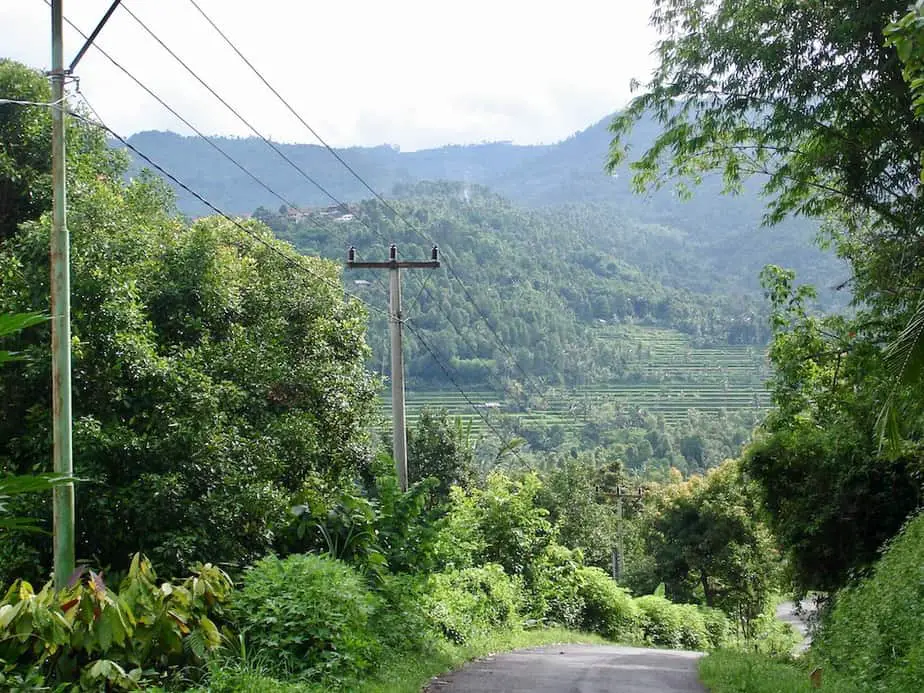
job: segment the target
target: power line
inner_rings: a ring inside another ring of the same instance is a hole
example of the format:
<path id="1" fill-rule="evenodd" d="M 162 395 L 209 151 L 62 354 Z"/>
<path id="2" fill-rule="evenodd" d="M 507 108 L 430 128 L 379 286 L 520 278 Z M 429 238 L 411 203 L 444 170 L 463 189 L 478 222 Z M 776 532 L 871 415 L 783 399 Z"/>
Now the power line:
<path id="1" fill-rule="evenodd" d="M 430 244 L 436 245 L 435 241 L 424 234 L 365 180 L 298 112 L 264 76 L 200 6 L 195 0 L 188 0 L 192 5 L 225 42 L 260 80 L 337 161 L 343 165 L 370 193 L 410 229 Z M 530 377 L 522 367 L 510 348 L 500 337 L 496 329 L 490 322 L 485 313 L 475 301 L 469 290 L 451 264 L 446 262 L 447 269 L 451 275 L 460 285 L 467 299 L 474 307 L 480 318 L 486 325 L 501 348 L 511 359 L 513 363 L 528 384 Z M 420 294 L 424 291 L 426 279 L 422 279 Z"/>
<path id="2" fill-rule="evenodd" d="M 69 111 L 74 117 L 106 131 L 134 153 L 178 186 L 193 196 L 203 204 L 278 255 L 290 265 L 329 285 L 338 290 L 343 288 L 324 277 L 318 275 L 291 257 L 283 253 L 275 246 L 227 214 L 207 200 L 153 160 L 104 123 L 96 110 L 83 93 L 79 93 L 80 97 L 98 120 L 94 121 L 76 112 Z M 406 326 L 431 355 L 446 376 L 466 401 L 495 435 L 503 446 L 508 442 L 483 414 L 459 384 L 436 353 L 416 330 L 405 322 Z M 359 297 L 344 291 L 344 293 L 373 311 L 377 309 Z M 519 461 L 524 462 L 516 451 L 512 451 Z"/>
<path id="3" fill-rule="evenodd" d="M 251 172 L 212 139 L 200 130 L 168 104 L 159 96 L 143 83 L 132 73 L 95 42 L 92 47 L 101 53 L 104 57 L 163 107 L 228 160 L 255 182 L 272 195 L 291 208 L 295 206 L 283 196 L 268 185 Z M 87 40 L 87 35 L 65 16 L 64 21 L 83 38 Z M 50 0 L 45 0 L 46 4 L 50 4 Z"/>
<path id="4" fill-rule="evenodd" d="M 124 4 L 120 7 L 137 23 L 178 63 L 195 79 L 219 101 L 249 129 L 259 138 L 305 178 L 309 182 L 334 202 L 338 204 L 342 204 L 338 199 L 295 162 L 244 117 L 222 97 L 184 61 L 138 17 Z"/>
<path id="5" fill-rule="evenodd" d="M 268 147 L 278 156 L 334 203 L 340 206 L 347 206 L 340 199 L 313 177 L 301 166 L 285 153 L 282 149 L 259 130 L 197 73 L 142 20 L 123 3 L 120 7 L 182 67 L 202 86 Z M 389 239 L 360 216 L 356 218 L 372 232 L 388 243 Z M 282 199 L 290 208 L 298 208 L 295 204 Z M 381 288 L 387 292 L 386 288 L 380 279 L 376 279 Z M 196 131 L 201 136 L 205 136 Z"/>
<path id="6" fill-rule="evenodd" d="M 266 86 L 346 169 L 390 211 L 414 233 L 432 245 L 436 243 L 421 231 L 360 176 L 281 95 L 255 67 L 194 0 L 189 0 L 192 4 L 221 37 Z M 138 17 L 126 5 L 120 5 L 161 47 L 261 140 L 318 189 L 338 205 L 344 204 L 306 172 L 274 143 L 266 137 L 223 98 L 172 50 Z M 446 267 L 450 274 L 460 286 L 468 302 L 472 304 L 481 320 L 488 328 L 496 342 L 506 354 L 524 379 L 525 384 L 541 397 L 543 391 L 531 381 L 531 377 L 520 364 L 515 354 L 501 337 L 452 265 L 447 260 Z M 98 46 L 93 44 L 99 51 L 148 93 L 201 137 L 207 141 L 258 183 L 290 207 L 296 207 L 257 178 L 210 139 L 193 126 Z M 459 336 L 468 342 L 464 334 L 435 300 L 437 311 L 442 312 Z M 434 299 L 427 286 L 428 279 L 422 279 L 417 298 L 426 290 L 428 297 Z M 374 233 L 384 238 L 384 234 L 374 228 L 360 216 L 359 220 Z M 67 20 L 69 25 L 85 36 L 73 23 Z"/>
<path id="7" fill-rule="evenodd" d="M 416 338 L 437 364 L 451 383 L 470 406 L 497 438 L 502 446 L 506 446 L 509 442 L 482 412 L 467 394 L 452 375 L 449 369 L 434 349 L 432 349 L 417 329 L 405 321 L 404 325 Z M 519 454 L 515 449 L 509 448 L 517 459 L 528 468 L 532 468 Z"/>
<path id="8" fill-rule="evenodd" d="M 80 96 L 89 109 L 96 116 L 97 122 L 75 111 L 68 111 L 70 115 L 96 127 L 103 129 L 135 154 L 176 185 L 191 195 L 204 205 L 277 255 L 294 268 L 309 275 L 315 279 L 343 293 L 373 311 L 383 312 L 360 297 L 345 291 L 343 287 L 330 279 L 316 273 L 291 256 L 283 252 L 272 243 L 251 229 L 242 224 L 206 199 L 129 142 L 122 136 L 104 123 L 95 109 L 81 92 Z"/>
<path id="9" fill-rule="evenodd" d="M 263 83 L 336 160 L 342 164 L 371 194 L 411 228 L 415 229 L 413 225 L 406 219 L 349 164 L 341 155 L 324 140 L 321 136 L 268 81 L 263 75 L 217 25 L 202 9 L 195 0 L 188 0 L 193 6 L 221 37 L 226 43 Z"/>

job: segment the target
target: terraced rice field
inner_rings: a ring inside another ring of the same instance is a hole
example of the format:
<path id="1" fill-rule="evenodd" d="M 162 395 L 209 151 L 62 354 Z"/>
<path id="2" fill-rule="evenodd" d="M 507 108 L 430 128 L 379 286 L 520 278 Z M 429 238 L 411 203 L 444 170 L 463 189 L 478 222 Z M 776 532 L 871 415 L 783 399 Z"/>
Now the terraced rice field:
<path id="1" fill-rule="evenodd" d="M 516 416 L 524 422 L 560 424 L 570 429 L 582 426 L 584 413 L 604 405 L 616 406 L 627 412 L 642 410 L 663 417 L 667 425 L 679 423 L 688 417 L 691 410 L 710 413 L 725 411 L 764 409 L 769 405 L 769 396 L 763 384 L 769 372 L 764 353 L 757 348 L 732 346 L 713 348 L 694 347 L 686 335 L 672 330 L 635 327 L 609 327 L 600 330 L 600 338 L 618 340 L 629 362 L 629 368 L 643 374 L 644 382 L 610 383 L 565 390 L 550 390 L 527 411 L 517 411 L 514 403 L 505 401 L 503 393 L 484 391 L 467 392 L 468 397 L 489 420 L 503 413 Z M 451 415 L 471 419 L 473 427 L 477 432 L 488 432 L 485 422 L 457 390 L 422 392 L 409 391 L 406 396 L 408 425 L 413 425 L 422 409 L 446 409 Z M 383 414 L 390 417 L 390 400 L 385 392 L 383 399 Z"/>

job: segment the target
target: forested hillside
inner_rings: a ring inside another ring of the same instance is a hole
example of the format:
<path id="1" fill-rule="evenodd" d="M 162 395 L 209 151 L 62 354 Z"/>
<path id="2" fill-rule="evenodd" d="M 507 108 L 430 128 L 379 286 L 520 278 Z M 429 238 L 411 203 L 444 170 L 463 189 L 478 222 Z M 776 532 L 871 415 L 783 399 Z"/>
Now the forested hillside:
<path id="1" fill-rule="evenodd" d="M 389 197 L 415 195 L 415 184 L 426 181 L 452 181 L 487 187 L 520 207 L 551 209 L 567 217 L 557 230 L 618 242 L 619 256 L 647 273 L 654 267 L 660 280 L 674 286 L 675 274 L 692 279 L 690 289 L 721 293 L 745 288 L 758 294 L 757 274 L 766 263 L 793 268 L 820 287 L 822 299 L 846 304 L 844 296 L 834 296 L 830 288 L 843 282 L 849 274 L 827 254 L 812 245 L 818 222 L 803 219 L 789 220 L 771 229 L 761 229 L 765 206 L 757 185 L 746 182 L 740 195 L 722 195 L 721 178 L 708 176 L 690 199 L 684 199 L 671 189 L 634 194 L 630 171 L 625 165 L 609 175 L 602 170 L 610 141 L 609 117 L 555 145 L 517 146 L 509 143 L 454 146 L 405 153 L 390 147 L 350 148 L 338 152 L 373 188 Z M 151 131 L 132 136 L 129 142 L 146 152 L 157 152 L 157 160 L 210 200 L 232 213 L 248 214 L 260 206 L 276 210 L 281 202 L 202 139 Z M 212 138 L 222 149 L 268 184 L 268 186 L 299 207 L 327 206 L 333 202 L 257 138 Z M 278 145 L 280 150 L 342 202 L 357 202 L 370 197 L 369 191 L 319 145 Z M 632 148 L 642 150 L 653 141 L 657 125 L 649 118 L 639 123 L 631 135 Z M 208 211 L 183 191 L 177 191 L 180 209 L 194 216 Z M 629 228 L 638 232 L 626 237 Z"/>
<path id="2" fill-rule="evenodd" d="M 675 328 L 700 345 L 764 345 L 769 334 L 760 301 L 755 296 L 705 291 L 710 279 L 691 255 L 657 258 L 657 242 L 680 234 L 662 227 L 630 223 L 607 215 L 607 210 L 589 207 L 548 212 L 523 210 L 479 186 L 443 183 L 404 188 L 394 207 L 401 218 L 375 200 L 329 214 L 322 210 L 296 217 L 259 208 L 254 215 L 306 254 L 338 259 L 353 245 L 364 259 L 385 259 L 388 239 L 397 242 L 403 258 L 429 258 L 431 241 L 439 245 L 445 266 L 431 276 L 427 269 L 404 273 L 405 315 L 431 346 L 450 360 L 462 384 L 502 387 L 506 379 L 538 378 L 557 386 L 645 379 L 634 365 L 634 342 L 600 338 L 600 329 L 607 325 L 633 323 Z M 407 373 L 414 383 L 433 386 L 445 379 L 423 344 L 410 338 Z M 384 274 L 369 270 L 349 272 L 344 280 L 369 303 L 387 309 Z M 369 333 L 377 357 L 385 358 L 387 331 L 383 313 L 374 313 Z M 721 274 L 714 275 L 716 285 L 724 281 Z M 699 284 L 701 292 L 689 290 Z"/>

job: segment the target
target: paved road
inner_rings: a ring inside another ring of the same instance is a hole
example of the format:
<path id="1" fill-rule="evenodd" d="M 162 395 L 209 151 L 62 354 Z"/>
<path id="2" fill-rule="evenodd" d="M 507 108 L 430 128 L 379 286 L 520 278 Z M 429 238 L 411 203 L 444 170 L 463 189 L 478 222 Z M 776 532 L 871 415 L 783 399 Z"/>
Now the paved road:
<path id="1" fill-rule="evenodd" d="M 702 653 L 644 649 L 618 646 L 559 645 L 518 651 L 476 660 L 455 673 L 440 677 L 427 686 L 427 693 L 703 693 L 705 689 L 698 683 L 697 662 Z"/>
<path id="2" fill-rule="evenodd" d="M 807 621 L 814 617 L 816 609 L 815 601 L 806 599 L 799 603 L 801 605 L 797 610 L 797 603 L 791 602 L 783 602 L 778 605 L 776 611 L 777 618 L 791 625 L 802 635 L 803 639 L 801 643 L 795 647 L 795 651 L 797 654 L 805 651 L 811 645 L 811 637 L 809 625 Z"/>

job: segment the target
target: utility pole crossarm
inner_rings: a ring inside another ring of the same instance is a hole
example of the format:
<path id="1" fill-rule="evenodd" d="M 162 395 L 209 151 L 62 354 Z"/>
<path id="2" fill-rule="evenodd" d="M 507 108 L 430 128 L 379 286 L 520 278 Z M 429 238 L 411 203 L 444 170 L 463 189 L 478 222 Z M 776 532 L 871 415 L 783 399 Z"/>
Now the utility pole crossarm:
<path id="1" fill-rule="evenodd" d="M 438 246 L 433 246 L 430 261 L 398 261 L 397 245 L 392 244 L 389 249 L 389 260 L 385 262 L 356 262 L 356 247 L 350 247 L 348 253 L 347 269 L 390 269 L 390 304 L 389 317 L 391 337 L 391 367 L 393 435 L 393 453 L 399 485 L 402 491 L 406 491 L 408 486 L 407 467 L 407 437 L 405 419 L 404 366 L 403 362 L 401 290 L 400 269 L 435 269 L 440 267 Z"/>
<path id="2" fill-rule="evenodd" d="M 434 246 L 431 252 L 431 261 L 399 261 L 397 258 L 397 247 L 393 244 L 390 248 L 390 260 L 386 262 L 357 262 L 355 259 L 355 247 L 350 248 L 348 254 L 348 260 L 346 264 L 348 269 L 434 269 L 440 267 L 438 246 Z"/>

